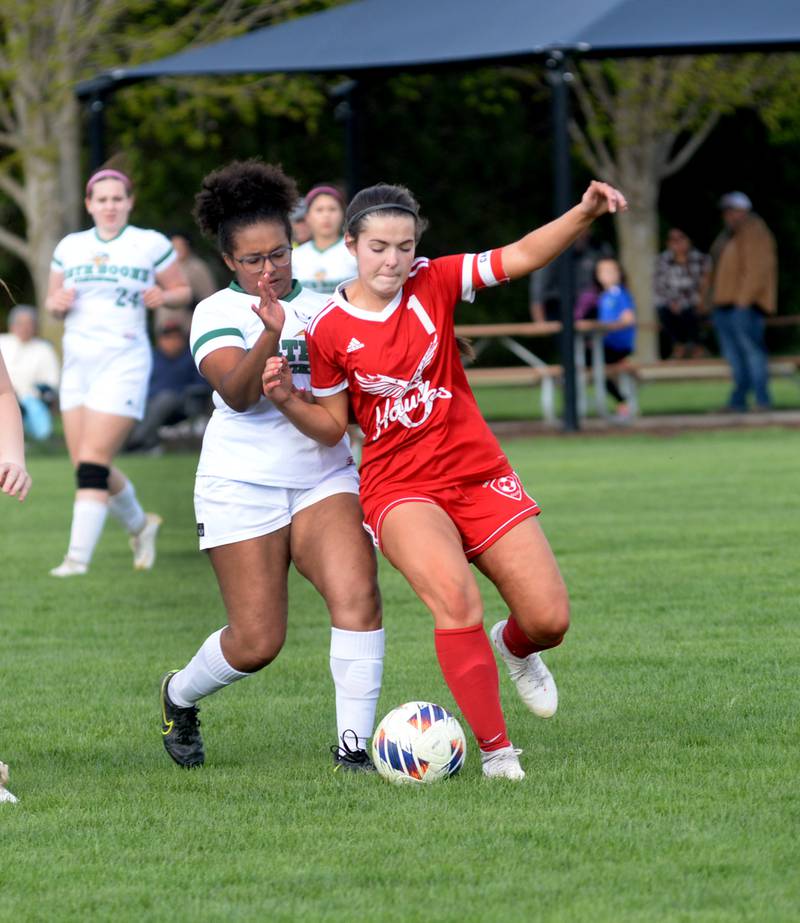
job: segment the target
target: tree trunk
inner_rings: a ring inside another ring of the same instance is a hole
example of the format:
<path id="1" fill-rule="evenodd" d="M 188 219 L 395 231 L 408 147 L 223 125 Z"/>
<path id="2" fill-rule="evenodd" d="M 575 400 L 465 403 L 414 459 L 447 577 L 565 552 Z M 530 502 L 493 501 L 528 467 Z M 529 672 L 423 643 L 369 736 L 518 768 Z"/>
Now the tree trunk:
<path id="1" fill-rule="evenodd" d="M 637 174 L 628 163 L 621 163 L 620 185 L 628 200 L 629 208 L 627 212 L 619 213 L 616 218 L 616 227 L 621 261 L 628 279 L 628 286 L 634 298 L 638 326 L 636 355 L 643 361 L 652 361 L 658 358 L 658 323 L 653 296 L 654 256 L 657 252 L 659 235 L 657 203 L 658 193 L 658 181 L 652 173 Z"/>

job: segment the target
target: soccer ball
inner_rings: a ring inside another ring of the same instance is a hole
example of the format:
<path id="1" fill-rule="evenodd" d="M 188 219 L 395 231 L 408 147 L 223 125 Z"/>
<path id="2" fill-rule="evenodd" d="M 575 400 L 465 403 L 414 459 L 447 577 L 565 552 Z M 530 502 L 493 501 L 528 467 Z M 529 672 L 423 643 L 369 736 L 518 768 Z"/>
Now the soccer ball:
<path id="1" fill-rule="evenodd" d="M 466 740 L 459 722 L 443 707 L 427 702 L 410 702 L 397 707 L 386 715 L 377 727 L 372 740 L 373 761 L 380 775 L 392 783 L 429 783 L 454 775 L 463 765 L 466 753 Z"/>

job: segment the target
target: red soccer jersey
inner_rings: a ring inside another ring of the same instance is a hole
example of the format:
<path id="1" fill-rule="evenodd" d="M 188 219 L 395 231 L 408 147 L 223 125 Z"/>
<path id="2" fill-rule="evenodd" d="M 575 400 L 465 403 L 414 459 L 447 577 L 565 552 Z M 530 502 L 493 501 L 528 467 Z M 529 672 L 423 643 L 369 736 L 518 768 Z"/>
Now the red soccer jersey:
<path id="1" fill-rule="evenodd" d="M 313 394 L 326 397 L 347 388 L 355 415 L 365 435 L 361 469 L 361 496 L 368 497 L 390 485 L 444 485 L 499 476 L 509 470 L 508 462 L 480 412 L 466 379 L 454 333 L 454 307 L 459 300 L 473 300 L 476 290 L 505 281 L 500 250 L 432 259 L 416 258 L 407 281 L 395 298 L 380 312 L 365 311 L 349 304 L 338 290 L 308 328 L 307 337 Z"/>

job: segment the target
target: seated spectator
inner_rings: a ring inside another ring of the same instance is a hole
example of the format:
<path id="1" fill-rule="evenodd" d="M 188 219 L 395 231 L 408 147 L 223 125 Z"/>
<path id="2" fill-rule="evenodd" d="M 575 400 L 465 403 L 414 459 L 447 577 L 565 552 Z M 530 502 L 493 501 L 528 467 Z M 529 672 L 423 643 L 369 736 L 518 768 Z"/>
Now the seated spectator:
<path id="1" fill-rule="evenodd" d="M 157 329 L 156 344 L 153 350 L 153 364 L 144 419 L 137 424 L 131 433 L 126 445 L 126 451 L 151 451 L 160 447 L 159 428 L 187 421 L 200 421 L 201 425 L 205 424 L 211 390 L 197 370 L 189 348 L 188 337 L 180 321 L 170 320 Z"/>
<path id="2" fill-rule="evenodd" d="M 595 268 L 595 280 L 600 291 L 597 317 L 600 322 L 614 326 L 603 338 L 604 360 L 607 365 L 617 363 L 631 354 L 635 347 L 635 308 L 632 296 L 625 286 L 624 272 L 618 260 L 611 258 L 603 258 L 598 261 Z M 630 408 L 614 379 L 606 376 L 606 389 L 616 403 L 617 419 L 626 420 L 630 415 Z"/>
<path id="3" fill-rule="evenodd" d="M 688 235 L 680 228 L 672 227 L 667 234 L 667 248 L 657 258 L 654 280 L 654 292 L 657 311 L 666 342 L 667 350 L 666 355 L 677 359 L 689 357 L 696 358 L 703 356 L 705 352 L 699 342 L 699 313 L 701 294 L 710 266 L 709 257 L 694 248 Z"/>
<path id="4" fill-rule="evenodd" d="M 290 214 L 290 220 L 292 232 L 292 241 L 293 249 L 310 240 L 312 235 L 306 219 L 307 211 L 307 207 L 303 199 L 294 209 Z"/>
<path id="5" fill-rule="evenodd" d="M 35 308 L 27 305 L 19 305 L 10 311 L 8 318 L 9 333 L 0 335 L 0 351 L 6 364 L 22 413 L 25 434 L 35 441 L 47 440 L 52 433 L 53 426 L 51 409 L 56 401 L 60 375 L 60 363 L 55 350 L 49 342 L 36 336 L 37 328 L 37 313 Z"/>

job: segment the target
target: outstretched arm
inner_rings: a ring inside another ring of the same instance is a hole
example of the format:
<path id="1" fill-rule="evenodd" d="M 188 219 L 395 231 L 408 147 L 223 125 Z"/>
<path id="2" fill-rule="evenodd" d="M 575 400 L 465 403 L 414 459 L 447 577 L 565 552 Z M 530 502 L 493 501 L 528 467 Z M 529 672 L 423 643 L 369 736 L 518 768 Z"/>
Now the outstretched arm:
<path id="1" fill-rule="evenodd" d="M 23 427 L 18 403 L 5 365 L 0 355 L 0 490 L 11 496 L 18 496 L 21 501 L 25 499 L 31 484 L 31 479 L 25 468 Z"/>
<path id="2" fill-rule="evenodd" d="M 627 208 L 627 203 L 623 195 L 611 185 L 593 180 L 582 198 L 580 203 L 555 220 L 531 232 L 516 242 L 502 248 L 503 269 L 510 279 L 520 278 L 548 264 L 572 244 L 592 223 L 595 219 L 607 213 L 613 213 Z"/>

